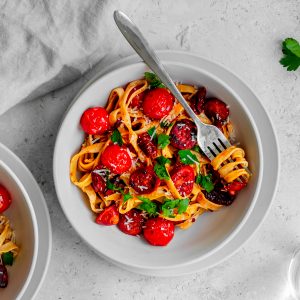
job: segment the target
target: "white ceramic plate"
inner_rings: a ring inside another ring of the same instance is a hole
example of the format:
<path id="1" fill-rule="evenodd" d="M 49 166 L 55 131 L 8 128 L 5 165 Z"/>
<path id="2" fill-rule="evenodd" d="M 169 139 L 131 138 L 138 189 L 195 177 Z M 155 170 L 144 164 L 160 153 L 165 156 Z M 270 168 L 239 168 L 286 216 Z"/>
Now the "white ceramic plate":
<path id="1" fill-rule="evenodd" d="M 248 202 L 239 201 L 235 206 L 220 212 L 201 217 L 188 232 L 177 233 L 172 246 L 155 250 L 132 238 L 125 235 L 118 235 L 114 229 L 99 229 L 93 221 L 93 217 L 83 202 L 76 203 L 77 208 L 69 209 L 71 204 L 69 200 L 76 201 L 83 196 L 76 188 L 71 186 L 68 177 L 70 156 L 74 153 L 80 144 L 83 136 L 78 125 L 81 114 L 88 106 L 104 105 L 110 89 L 120 84 L 124 85 L 128 81 L 141 77 L 143 68 L 138 65 L 127 68 L 126 78 L 117 78 L 113 75 L 106 77 L 107 90 L 102 86 L 101 93 L 95 88 L 102 79 L 102 74 L 87 84 L 75 99 L 65 117 L 58 135 L 54 155 L 54 179 L 59 199 L 66 216 L 77 231 L 98 253 L 119 265 L 136 272 L 152 275 L 167 276 L 193 272 L 217 263 L 235 251 L 254 231 L 263 218 L 271 202 L 277 181 L 278 167 L 278 155 L 276 139 L 269 119 L 258 100 L 248 87 L 235 76 L 220 66 L 194 55 L 168 51 L 170 52 L 159 52 L 162 59 L 176 75 L 174 79 L 190 82 L 194 80 L 182 78 L 178 74 L 178 68 L 197 68 L 214 80 L 221 80 L 220 86 L 214 81 L 214 93 L 230 104 L 230 97 L 236 97 L 243 108 L 239 111 L 252 127 L 243 128 L 243 122 L 237 127 L 249 135 L 253 143 L 253 152 L 250 146 L 246 148 L 251 157 L 252 167 L 255 171 L 256 176 L 252 179 L 252 185 L 259 186 L 261 180 L 268 181 L 267 186 L 263 183 L 264 190 L 252 188 L 252 195 L 244 195 Z M 188 244 L 199 243 L 199 240 L 204 241 L 202 249 L 191 246 L 190 252 L 186 253 L 184 257 L 170 255 L 171 253 L 178 252 Z M 265 172 L 271 171 L 271 176 L 262 176 L 262 166 L 261 159 L 264 155 L 264 148 L 271 145 L 273 146 L 272 153 L 264 160 L 263 165 L 271 168 L 264 168 Z M 136 56 L 121 61 L 114 65 L 110 66 L 109 70 L 118 69 L 122 66 L 127 66 L 139 60 Z M 205 84 L 205 76 L 201 78 L 194 78 L 195 83 L 207 85 L 213 84 L 209 79 Z M 226 221 L 227 231 L 220 232 L 218 225 L 222 219 Z M 151 266 L 147 263 L 141 264 L 142 257 L 140 253 L 147 253 Z M 113 250 L 116 243 L 126 250 L 121 254 Z M 231 222 L 230 214 L 238 209 L 243 212 L 239 216 L 235 216 Z M 221 87 L 225 84 L 235 95 L 226 93 Z M 263 140 L 261 131 L 265 131 L 268 137 L 266 146 Z M 135 264 L 130 258 L 130 253 L 134 253 L 134 257 L 139 259 L 139 263 Z M 188 240 L 189 235 L 200 236 L 198 240 Z M 245 134 L 240 134 L 240 139 L 246 145 Z M 95 241 L 95 233 L 98 229 L 99 233 L 99 241 Z M 269 193 L 269 197 L 261 198 L 261 193 Z M 208 231 L 203 231 L 201 236 L 200 228 L 208 228 Z M 210 224 L 216 229 L 209 233 Z M 246 108 L 242 102 L 250 99 L 251 104 L 248 100 Z M 256 110 L 260 111 L 260 115 L 257 119 Z M 87 221 L 84 225 L 78 219 Z M 128 246 L 129 238 L 131 238 L 129 248 Z M 102 247 L 105 241 L 107 247 Z M 127 75 L 129 70 L 134 71 Z M 236 114 L 232 112 L 233 119 Z M 210 240 L 205 238 L 213 236 Z M 110 85 L 111 79 L 115 80 Z M 256 123 L 259 133 L 255 128 Z M 188 254 L 189 260 L 185 259 Z M 157 265 L 153 265 L 154 260 Z M 239 195 L 239 199 L 243 197 Z"/>
<path id="2" fill-rule="evenodd" d="M 45 200 L 41 191 L 33 176 L 24 164 L 15 154 L 2 144 L 0 142 L 0 158 L 5 164 L 15 175 L 21 183 L 31 203 L 31 208 L 36 218 L 35 226 L 36 234 L 38 238 L 37 246 L 35 250 L 33 267 L 30 272 L 30 279 L 19 292 L 17 299 L 33 299 L 38 291 L 45 276 L 49 264 L 52 244 L 52 240 L 50 219 Z M 17 261 L 23 257 L 21 255 L 16 259 L 15 268 L 19 262 L 21 265 L 21 261 Z M 12 274 L 9 284 L 14 279 Z M 23 249 L 27 249 L 25 245 Z M 8 209 L 7 214 L 10 213 Z M 27 251 L 29 251 L 28 247 Z M 26 253 L 24 253 L 25 257 Z"/>

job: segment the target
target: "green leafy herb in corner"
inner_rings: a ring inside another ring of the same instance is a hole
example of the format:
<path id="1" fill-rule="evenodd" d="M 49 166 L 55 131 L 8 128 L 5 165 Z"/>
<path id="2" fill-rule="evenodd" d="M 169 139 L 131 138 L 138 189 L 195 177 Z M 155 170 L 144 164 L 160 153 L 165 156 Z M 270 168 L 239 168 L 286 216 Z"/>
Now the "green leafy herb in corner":
<path id="1" fill-rule="evenodd" d="M 161 134 L 159 135 L 158 136 L 158 147 L 162 149 L 166 147 L 166 146 L 170 144 L 170 136 L 165 134 Z"/>
<path id="2" fill-rule="evenodd" d="M 157 214 L 158 208 L 156 203 L 151 201 L 150 199 L 143 197 L 138 196 L 140 197 L 137 198 L 143 202 L 136 208 L 145 211 L 151 216 L 156 216 Z"/>
<path id="3" fill-rule="evenodd" d="M 165 164 L 169 164 L 171 161 L 163 156 L 159 156 L 161 157 L 157 157 L 156 160 L 157 162 L 154 167 L 154 170 L 156 174 L 160 179 L 169 180 L 170 178 L 170 177 L 166 169 Z"/>
<path id="4" fill-rule="evenodd" d="M 161 81 L 156 74 L 149 72 L 145 72 L 144 74 L 145 78 L 148 82 L 151 88 L 163 88 L 165 87 L 163 83 Z"/>
<path id="5" fill-rule="evenodd" d="M 171 217 L 169 218 L 175 217 L 174 214 L 174 209 L 177 208 L 177 213 L 180 214 L 184 213 L 185 212 L 187 208 L 189 203 L 189 199 L 177 199 L 175 200 L 167 200 L 163 203 L 162 208 L 162 214 L 166 217 Z"/>
<path id="6" fill-rule="evenodd" d="M 200 174 L 198 174 L 196 178 L 196 183 L 203 187 L 206 191 L 206 192 L 210 193 L 214 188 L 214 185 L 212 181 L 212 176 L 213 175 L 209 174 L 205 176 Z"/>
<path id="7" fill-rule="evenodd" d="M 112 132 L 111 138 L 112 142 L 119 145 L 120 146 L 124 145 L 123 144 L 122 136 L 121 135 L 118 129 L 114 129 L 113 134 Z"/>
<path id="8" fill-rule="evenodd" d="M 180 150 L 179 149 L 178 154 L 182 163 L 185 164 L 189 165 L 192 164 L 199 163 L 198 159 L 197 159 L 196 155 L 195 155 L 189 150 Z"/>
<path id="9" fill-rule="evenodd" d="M 284 55 L 283 58 L 281 58 L 280 62 L 283 66 L 288 68 L 286 69 L 289 71 L 293 71 L 297 70 L 300 65 L 300 46 L 298 41 L 292 38 L 286 38 L 282 43 L 282 51 Z"/>

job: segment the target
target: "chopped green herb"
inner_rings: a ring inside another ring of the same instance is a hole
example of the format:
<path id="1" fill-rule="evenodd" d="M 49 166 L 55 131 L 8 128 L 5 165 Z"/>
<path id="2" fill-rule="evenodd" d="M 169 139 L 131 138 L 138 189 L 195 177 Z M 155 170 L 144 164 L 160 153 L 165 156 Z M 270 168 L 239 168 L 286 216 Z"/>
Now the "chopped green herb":
<path id="1" fill-rule="evenodd" d="M 149 72 L 145 72 L 144 74 L 145 78 L 148 82 L 151 88 L 156 88 L 160 87 L 161 88 L 165 87 L 163 83 L 161 81 L 156 74 Z"/>
<path id="2" fill-rule="evenodd" d="M 156 127 L 152 127 L 147 131 L 150 136 L 151 140 L 157 141 L 155 140 L 157 140 Z"/>
<path id="3" fill-rule="evenodd" d="M 185 212 L 187 208 L 189 203 L 189 199 L 178 199 L 174 200 L 167 200 L 163 203 L 162 208 L 162 212 L 164 216 L 169 217 L 175 217 L 174 214 L 174 209 L 177 208 L 177 213 L 180 214 L 184 213 Z"/>
<path id="4" fill-rule="evenodd" d="M 161 121 L 160 123 L 160 127 L 163 128 L 167 128 L 171 127 L 173 123 L 169 123 L 168 121 Z"/>
<path id="5" fill-rule="evenodd" d="M 213 175 L 209 174 L 205 176 L 198 174 L 196 178 L 196 183 L 200 185 L 209 193 L 214 189 L 214 185 L 212 181 L 212 176 Z"/>
<path id="6" fill-rule="evenodd" d="M 170 164 L 171 162 L 169 159 L 163 156 L 160 156 L 156 158 L 156 161 L 160 164 L 164 165 L 166 164 Z"/>
<path id="7" fill-rule="evenodd" d="M 188 164 L 186 165 L 192 164 L 199 163 L 198 159 L 197 159 L 196 155 L 195 155 L 189 150 L 179 150 L 178 152 L 180 159 L 183 164 Z"/>
<path id="8" fill-rule="evenodd" d="M 282 51 L 285 57 L 281 58 L 280 62 L 283 66 L 288 68 L 286 69 L 289 71 L 293 71 L 297 70 L 300 65 L 300 46 L 298 41 L 292 38 L 286 38 L 282 43 Z"/>
<path id="9" fill-rule="evenodd" d="M 170 144 L 170 136 L 165 134 L 161 134 L 159 135 L 158 136 L 158 147 L 162 149 L 166 147 L 166 146 Z"/>
<path id="10" fill-rule="evenodd" d="M 128 200 L 133 198 L 129 193 L 125 194 L 124 192 L 120 192 L 123 194 L 123 203 L 127 202 Z"/>
<path id="11" fill-rule="evenodd" d="M 154 167 L 154 170 L 156 174 L 160 179 L 169 180 L 170 178 L 170 177 L 166 169 L 165 164 L 169 164 L 171 161 L 163 156 L 159 156 L 161 157 L 157 157 L 156 160 L 157 162 Z"/>
<path id="12" fill-rule="evenodd" d="M 6 265 L 10 265 L 10 267 L 13 263 L 13 254 L 10 250 L 9 252 L 3 253 L 2 256 L 2 260 L 5 266 Z"/>
<path id="13" fill-rule="evenodd" d="M 151 216 L 156 216 L 158 208 L 156 203 L 151 201 L 150 199 L 143 197 L 140 196 L 137 198 L 143 202 L 136 208 L 145 211 Z"/>
<path id="14" fill-rule="evenodd" d="M 107 188 L 111 190 L 117 191 L 121 191 L 123 189 L 120 187 L 118 187 L 115 185 L 108 179 L 106 185 L 107 183 Z"/>
<path id="15" fill-rule="evenodd" d="M 117 128 L 115 129 L 114 130 L 111 136 L 111 139 L 114 144 L 118 144 L 120 146 L 124 145 L 123 144 L 122 136 L 121 135 L 118 129 Z"/>

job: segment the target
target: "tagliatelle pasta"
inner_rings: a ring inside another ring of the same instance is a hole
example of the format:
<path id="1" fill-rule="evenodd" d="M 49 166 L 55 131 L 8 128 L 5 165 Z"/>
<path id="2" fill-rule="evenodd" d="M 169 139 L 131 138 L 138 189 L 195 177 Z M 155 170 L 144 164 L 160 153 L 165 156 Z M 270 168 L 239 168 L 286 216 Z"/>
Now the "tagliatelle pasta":
<path id="1" fill-rule="evenodd" d="M 19 249 L 17 245 L 15 243 L 15 235 L 10 225 L 9 219 L 3 215 L 0 215 L 0 255 L 11 251 L 13 253 L 14 257 L 17 256 Z"/>
<path id="2" fill-rule="evenodd" d="M 249 179 L 249 173 L 243 168 L 248 166 L 244 152 L 241 148 L 233 146 L 221 153 L 211 163 L 196 145 L 195 127 L 192 121 L 181 106 L 168 91 L 160 86 L 151 86 L 151 80 L 141 79 L 130 82 L 126 86 L 113 89 L 109 95 L 105 111 L 99 110 L 101 114 L 94 123 L 99 122 L 99 131 L 94 134 L 88 133 L 79 151 L 71 158 L 70 167 L 70 180 L 86 194 L 91 209 L 94 213 L 101 214 L 106 209 L 113 206 L 117 208 L 118 213 L 123 215 L 135 209 L 140 210 L 146 219 L 155 216 L 172 222 L 182 229 L 188 229 L 202 213 L 219 209 L 224 205 L 231 204 L 237 191 L 243 188 Z M 203 122 L 216 125 L 222 130 L 226 137 L 230 138 L 233 128 L 226 111 L 220 109 L 224 103 L 220 100 L 201 99 L 200 94 L 201 90 L 197 87 L 185 84 L 177 84 L 178 88 Z M 83 115 L 81 123 L 95 113 L 91 107 L 88 117 Z M 217 118 L 212 117 L 216 105 L 218 110 Z M 94 130 L 82 123 L 83 128 L 87 128 L 86 133 Z M 102 130 L 105 122 L 109 124 L 109 130 Z"/>

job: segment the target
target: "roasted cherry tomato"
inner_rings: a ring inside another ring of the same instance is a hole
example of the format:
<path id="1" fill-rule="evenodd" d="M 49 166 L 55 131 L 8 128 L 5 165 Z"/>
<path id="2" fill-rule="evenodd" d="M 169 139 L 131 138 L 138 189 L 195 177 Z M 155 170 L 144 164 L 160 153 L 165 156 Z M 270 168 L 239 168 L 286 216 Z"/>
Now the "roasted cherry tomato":
<path id="1" fill-rule="evenodd" d="M 113 173 L 116 174 L 121 174 L 127 171 L 131 168 L 132 164 L 132 161 L 130 156 L 126 148 L 125 147 L 121 147 L 118 145 L 112 144 L 107 147 L 101 155 L 101 163 Z"/>
<path id="2" fill-rule="evenodd" d="M 160 119 L 169 114 L 169 113 L 172 109 L 174 104 L 174 97 L 167 89 L 163 88 L 158 88 L 151 90 L 146 94 L 144 98 L 143 105 L 144 114 L 148 116 L 153 119 Z"/>
<path id="3" fill-rule="evenodd" d="M 196 125 L 191 121 L 187 119 L 183 119 L 178 121 L 177 121 L 173 127 L 172 128 L 170 134 L 171 141 L 171 145 L 179 149 L 190 149 L 197 144 L 197 132 Z"/>
<path id="4" fill-rule="evenodd" d="M 205 191 L 203 191 L 204 196 L 210 201 L 216 204 L 227 206 L 231 205 L 233 203 L 234 199 L 229 193 L 222 191 L 220 191 L 215 189 L 209 193 Z"/>
<path id="5" fill-rule="evenodd" d="M 96 192 L 102 193 L 105 191 L 106 187 L 106 178 L 108 170 L 101 165 L 99 165 L 92 171 L 91 175 L 92 179 L 92 184 L 95 191 Z"/>
<path id="6" fill-rule="evenodd" d="M 129 183 L 134 190 L 139 194 L 147 194 L 153 192 L 160 184 L 160 180 L 155 173 L 152 166 L 144 166 L 135 170 L 130 176 L 130 178 Z"/>
<path id="7" fill-rule="evenodd" d="M 130 107 L 134 108 L 135 107 L 139 107 L 137 108 L 141 107 L 143 99 L 145 95 L 145 92 L 142 92 L 138 94 L 134 97 L 133 98 L 130 103 L 129 106 Z M 137 90 L 141 87 L 134 87 L 129 94 L 129 97 Z"/>
<path id="8" fill-rule="evenodd" d="M 231 196 L 235 196 L 237 193 L 238 192 L 243 189 L 246 185 L 246 183 L 235 181 L 233 181 L 233 182 L 229 184 L 225 187 L 228 192 Z"/>
<path id="9" fill-rule="evenodd" d="M 4 212 L 10 205 L 11 203 L 11 197 L 8 191 L 4 186 L 0 184 L 0 213 Z"/>
<path id="10" fill-rule="evenodd" d="M 106 208 L 97 216 L 96 221 L 97 224 L 108 226 L 112 225 L 116 225 L 119 221 L 119 213 L 117 207 L 114 205 L 111 206 Z"/>
<path id="11" fill-rule="evenodd" d="M 209 118 L 215 123 L 225 122 L 227 119 L 229 115 L 229 109 L 227 105 L 222 101 L 216 98 L 211 98 L 206 101 L 203 107 L 206 115 Z"/>
<path id="12" fill-rule="evenodd" d="M 192 192 L 195 179 L 195 175 L 194 171 L 192 167 L 188 165 L 176 165 L 172 170 L 170 174 L 175 186 L 181 196 L 185 197 L 189 195 Z"/>
<path id="13" fill-rule="evenodd" d="M 141 233 L 143 229 L 143 225 L 145 221 L 144 217 L 142 215 L 141 211 L 135 210 L 137 209 L 133 209 L 124 214 L 120 214 L 120 219 L 118 225 L 119 229 L 123 232 L 130 235 L 137 235 Z"/>
<path id="14" fill-rule="evenodd" d="M 205 101 L 206 93 L 206 89 L 205 87 L 201 87 L 197 92 L 191 99 L 191 106 L 194 112 L 197 114 L 201 113 L 202 109 L 203 111 L 203 106 Z"/>
<path id="15" fill-rule="evenodd" d="M 85 110 L 81 117 L 80 122 L 82 129 L 88 134 L 101 134 L 108 130 L 109 126 L 109 117 L 107 112 L 104 108 L 100 107 L 92 107 L 94 108 L 89 108 Z"/>
<path id="16" fill-rule="evenodd" d="M 164 246 L 168 244 L 172 239 L 174 235 L 174 226 L 173 222 L 157 217 L 158 218 L 149 219 L 146 221 L 144 231 L 143 233 L 145 238 L 151 245 L 156 246 Z"/>
<path id="17" fill-rule="evenodd" d="M 138 145 L 144 153 L 152 159 L 154 159 L 158 154 L 157 147 L 153 141 L 147 131 L 144 133 L 140 134 L 137 141 Z"/>

